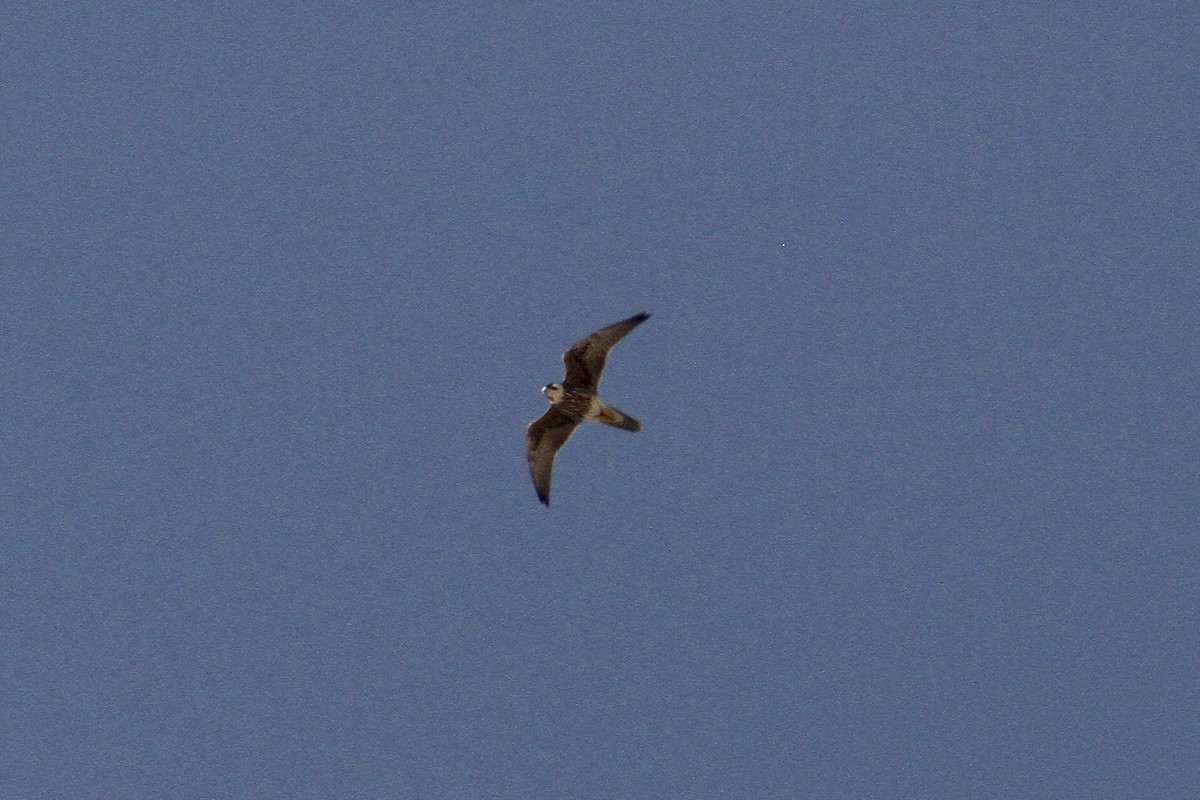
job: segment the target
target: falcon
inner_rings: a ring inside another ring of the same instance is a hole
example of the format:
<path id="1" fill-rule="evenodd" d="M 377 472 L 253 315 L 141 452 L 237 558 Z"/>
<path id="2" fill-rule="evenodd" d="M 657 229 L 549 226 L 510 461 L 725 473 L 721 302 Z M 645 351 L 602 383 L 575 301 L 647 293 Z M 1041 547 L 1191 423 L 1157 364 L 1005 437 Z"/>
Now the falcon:
<path id="1" fill-rule="evenodd" d="M 557 453 L 581 422 L 598 422 L 636 433 L 642 425 L 635 419 L 602 401 L 598 395 L 598 388 L 609 350 L 622 338 L 649 317 L 648 312 L 639 314 L 601 329 L 576 342 L 562 355 L 566 370 L 563 382 L 546 384 L 541 391 L 552 404 L 545 413 L 527 427 L 527 457 L 531 475 L 539 500 L 548 507 L 553 462 Z"/>

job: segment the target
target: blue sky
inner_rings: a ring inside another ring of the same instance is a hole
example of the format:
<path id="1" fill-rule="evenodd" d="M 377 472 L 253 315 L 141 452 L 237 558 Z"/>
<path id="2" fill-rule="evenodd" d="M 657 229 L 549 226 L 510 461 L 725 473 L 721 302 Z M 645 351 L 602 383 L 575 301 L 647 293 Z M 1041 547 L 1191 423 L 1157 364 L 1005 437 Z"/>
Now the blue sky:
<path id="1" fill-rule="evenodd" d="M 1200 77 L 1200 14 L 1185 4 L 1036 3 L 999 11 L 962 3 L 502 4 L 235 6 L 125 3 L 109 8 L 56 4 L 4 11 L 0 32 L 5 140 L 0 197 L 4 362 L 0 463 L 2 796 L 16 798 L 1181 797 L 1200 784 L 1200 424 Z M 539 386 L 562 377 L 561 351 L 585 333 L 644 309 L 654 315 L 612 352 L 603 394 L 646 426 L 637 436 L 595 425 L 579 430 L 557 460 L 552 508 L 538 504 L 524 466 L 523 427 L 546 408 Z"/>

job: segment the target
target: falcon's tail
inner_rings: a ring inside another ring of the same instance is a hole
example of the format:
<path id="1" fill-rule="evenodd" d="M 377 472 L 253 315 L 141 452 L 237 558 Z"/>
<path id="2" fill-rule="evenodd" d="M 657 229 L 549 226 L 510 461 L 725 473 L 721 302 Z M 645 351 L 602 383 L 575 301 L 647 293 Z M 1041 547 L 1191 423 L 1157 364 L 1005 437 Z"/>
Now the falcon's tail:
<path id="1" fill-rule="evenodd" d="M 641 431 L 641 423 L 634 418 L 615 408 L 606 405 L 601 408 L 596 421 L 625 430 L 633 432 Z"/>

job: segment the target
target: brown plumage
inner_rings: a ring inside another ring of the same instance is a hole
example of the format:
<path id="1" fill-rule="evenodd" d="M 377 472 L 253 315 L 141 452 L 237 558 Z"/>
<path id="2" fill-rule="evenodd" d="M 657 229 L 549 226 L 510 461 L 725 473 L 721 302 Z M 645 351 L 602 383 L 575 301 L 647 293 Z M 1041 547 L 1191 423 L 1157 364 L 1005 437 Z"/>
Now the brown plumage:
<path id="1" fill-rule="evenodd" d="M 641 313 L 599 330 L 576 342 L 562 355 L 566 371 L 563 383 L 544 386 L 543 392 L 551 402 L 550 408 L 527 427 L 527 456 L 531 475 L 539 500 L 548 507 L 553 462 L 556 454 L 582 421 L 596 421 L 633 432 L 640 430 L 641 424 L 635 419 L 605 403 L 596 395 L 609 350 L 622 338 L 651 315 Z"/>

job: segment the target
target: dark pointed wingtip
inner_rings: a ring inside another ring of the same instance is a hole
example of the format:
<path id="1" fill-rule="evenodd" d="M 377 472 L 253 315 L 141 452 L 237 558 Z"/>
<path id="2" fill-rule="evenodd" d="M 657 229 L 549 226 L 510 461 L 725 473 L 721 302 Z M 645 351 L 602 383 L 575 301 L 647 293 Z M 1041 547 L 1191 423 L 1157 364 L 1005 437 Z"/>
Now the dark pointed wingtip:
<path id="1" fill-rule="evenodd" d="M 550 504 L 548 498 L 539 496 L 539 501 L 544 505 L 548 508 Z"/>

